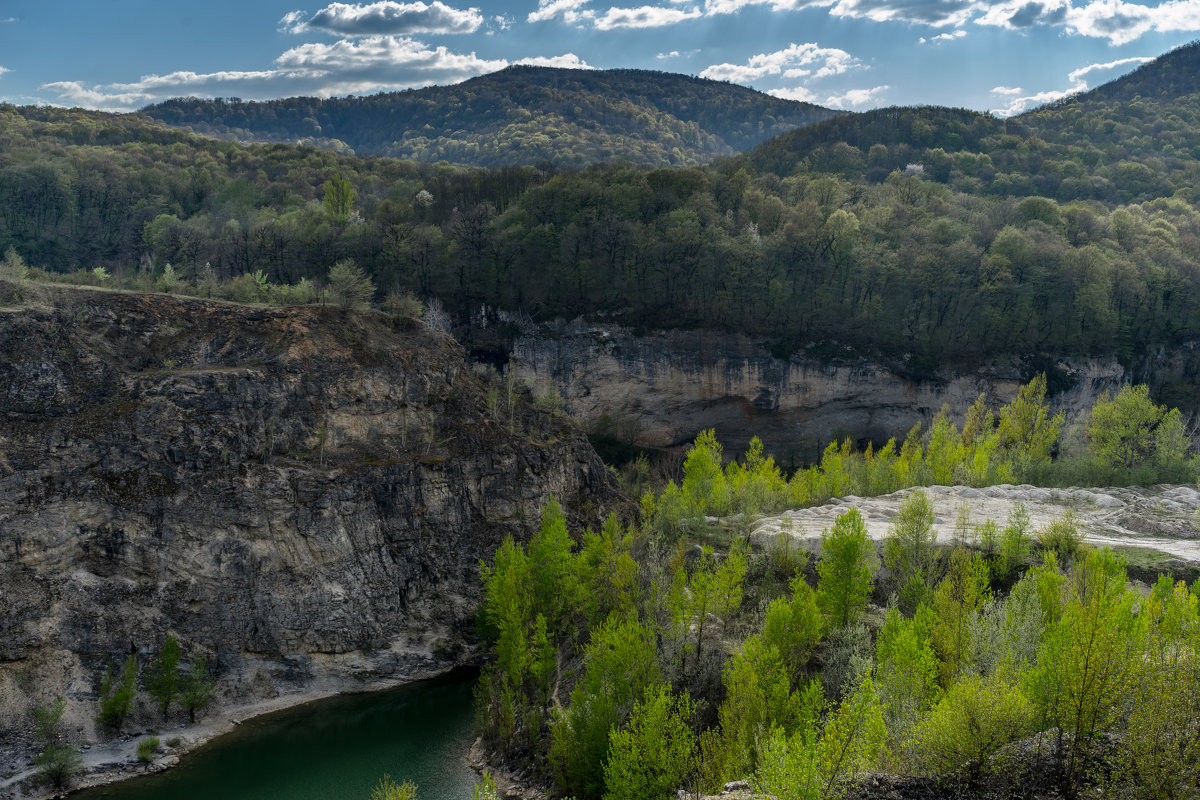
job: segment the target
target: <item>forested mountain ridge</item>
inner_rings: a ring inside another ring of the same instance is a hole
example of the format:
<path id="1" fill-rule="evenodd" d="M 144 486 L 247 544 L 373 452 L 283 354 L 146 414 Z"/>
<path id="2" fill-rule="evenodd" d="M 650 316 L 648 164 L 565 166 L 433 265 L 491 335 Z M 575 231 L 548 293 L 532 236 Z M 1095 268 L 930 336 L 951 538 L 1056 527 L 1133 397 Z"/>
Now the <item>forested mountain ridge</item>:
<path id="1" fill-rule="evenodd" d="M 334 262 L 351 257 L 373 277 L 381 299 L 392 289 L 440 299 L 461 322 L 484 308 L 505 309 L 540 320 L 598 315 L 633 329 L 718 329 L 760 338 L 776 356 L 825 360 L 874 358 L 916 377 L 994 357 L 1025 358 L 1047 366 L 1064 357 L 1115 357 L 1164 401 L 1188 409 L 1198 407 L 1196 369 L 1187 355 L 1200 335 L 1200 215 L 1193 202 L 1200 164 L 1192 145 L 1198 105 L 1187 97 L 1177 102 L 1055 107 L 1009 121 L 948 109 L 897 109 L 849 115 L 806 128 L 748 154 L 697 168 L 652 169 L 619 162 L 570 171 L 546 167 L 463 168 L 348 155 L 292 145 L 246 146 L 195 136 L 143 119 L 56 109 L 0 109 L 0 245 L 29 264 L 90 282 L 93 267 L 104 267 L 134 287 L 173 278 L 201 291 L 202 277 L 241 282 L 240 299 L 266 301 L 272 285 L 324 280 Z M 1093 139 L 1051 135 L 1049 123 L 1068 114 L 1111 115 L 1099 121 L 1085 117 Z M 798 158 L 768 159 L 802 135 L 812 147 Z M 324 202 L 335 177 L 348 189 L 344 204 Z"/>
<path id="2" fill-rule="evenodd" d="M 234 99 L 174 99 L 142 109 L 141 115 L 201 133 L 258 142 L 305 142 L 360 153 L 485 166 L 546 162 L 577 166 L 598 161 L 623 160 L 652 166 L 693 165 L 739 152 L 793 128 L 835 116 L 838 112 L 801 102 L 779 99 L 739 85 L 670 73 L 631 69 L 591 70 L 514 66 L 458 84 L 359 97 L 321 98 L 303 97 L 249 103 Z"/>

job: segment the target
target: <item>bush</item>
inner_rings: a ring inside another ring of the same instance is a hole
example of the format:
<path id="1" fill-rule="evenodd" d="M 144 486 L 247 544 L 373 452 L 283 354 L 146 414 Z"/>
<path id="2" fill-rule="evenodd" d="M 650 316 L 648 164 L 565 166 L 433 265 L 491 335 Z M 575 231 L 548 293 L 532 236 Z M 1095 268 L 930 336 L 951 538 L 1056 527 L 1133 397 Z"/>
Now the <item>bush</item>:
<path id="1" fill-rule="evenodd" d="M 1060 563 L 1067 564 L 1075 555 L 1083 542 L 1083 532 L 1079 529 L 1077 520 L 1073 512 L 1067 511 L 1064 515 L 1052 521 L 1049 525 L 1038 532 L 1038 539 L 1043 549 L 1053 551 Z"/>
<path id="2" fill-rule="evenodd" d="M 139 740 L 137 744 L 137 759 L 142 762 L 151 762 L 160 745 L 160 741 L 157 737 L 149 736 Z"/>
<path id="3" fill-rule="evenodd" d="M 118 674 L 111 663 L 102 677 L 100 687 L 100 711 L 96 718 L 98 722 L 118 729 L 130 712 L 136 692 L 136 682 L 138 671 L 137 659 L 132 655 L 127 658 Z"/>
<path id="4" fill-rule="evenodd" d="M 416 800 L 417 787 L 412 781 L 406 781 L 401 784 L 396 784 L 386 773 L 372 790 L 368 800 Z"/>

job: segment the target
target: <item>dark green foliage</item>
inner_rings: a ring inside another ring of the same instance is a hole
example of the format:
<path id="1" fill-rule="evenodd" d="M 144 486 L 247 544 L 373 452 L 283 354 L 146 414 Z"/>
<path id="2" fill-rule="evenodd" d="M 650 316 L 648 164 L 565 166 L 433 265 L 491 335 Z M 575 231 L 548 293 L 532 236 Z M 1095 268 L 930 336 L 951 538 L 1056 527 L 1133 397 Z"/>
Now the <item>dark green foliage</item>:
<path id="1" fill-rule="evenodd" d="M 144 680 L 146 692 L 157 702 L 165 720 L 167 716 L 170 705 L 175 699 L 179 691 L 180 679 L 178 672 L 181 651 L 178 640 L 172 635 L 168 635 L 163 645 L 154 659 L 147 668 Z"/>
<path id="2" fill-rule="evenodd" d="M 131 655 L 124 662 L 118 674 L 111 663 L 101 678 L 100 689 L 100 711 L 96 718 L 98 722 L 116 729 L 120 728 L 121 724 L 132 709 L 132 705 L 136 692 L 136 682 L 138 674 L 138 665 L 136 657 Z"/>
<path id="3" fill-rule="evenodd" d="M 738 85 L 668 73 L 634 70 L 587 71 L 525 66 L 516 66 L 458 84 L 362 97 L 292 98 L 259 102 L 191 98 L 170 100 L 142 110 L 144 116 L 218 136 L 264 141 L 305 141 L 337 151 L 487 166 L 546 163 L 573 166 L 613 159 L 658 166 L 699 164 L 716 156 L 731 155 L 793 128 L 838 114 L 807 103 L 779 99 Z"/>

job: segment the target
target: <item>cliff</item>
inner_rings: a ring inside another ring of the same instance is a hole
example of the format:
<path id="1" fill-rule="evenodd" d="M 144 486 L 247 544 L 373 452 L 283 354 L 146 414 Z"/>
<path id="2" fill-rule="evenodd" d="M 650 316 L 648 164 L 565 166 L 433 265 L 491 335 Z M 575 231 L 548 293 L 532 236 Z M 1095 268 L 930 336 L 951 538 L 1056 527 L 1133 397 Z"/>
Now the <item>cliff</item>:
<path id="1" fill-rule="evenodd" d="M 98 678 L 107 664 L 133 653 L 145 663 L 170 631 L 183 643 L 185 662 L 203 652 L 219 678 L 215 706 L 233 709 L 282 694 L 347 690 L 428 675 L 471 659 L 478 565 L 509 532 L 527 537 L 538 523 L 539 509 L 553 494 L 575 517 L 614 506 L 618 496 L 609 472 L 565 416 L 536 407 L 527 393 L 504 391 L 468 365 L 455 341 L 422 325 L 332 308 L 263 309 L 190 299 L 0 283 L 0 763 L 29 748 L 28 723 L 34 704 L 65 694 L 72 740 L 94 741 Z"/>
<path id="2" fill-rule="evenodd" d="M 763 342 L 743 336 L 703 331 L 667 331 L 639 335 L 618 326 L 576 322 L 542 326 L 524 325 L 510 345 L 517 372 L 552 386 L 564 396 L 567 410 L 586 427 L 603 429 L 640 446 L 664 448 L 688 443 L 703 429 L 714 427 L 729 451 L 741 452 L 755 434 L 786 464 L 815 458 L 829 441 L 846 437 L 881 442 L 892 436 L 902 438 L 915 422 L 931 420 L 944 404 L 959 418 L 981 393 L 995 408 L 1013 399 L 1020 384 L 1049 367 L 1054 409 L 1073 413 L 1089 407 L 1100 393 L 1129 381 L 1124 368 L 1113 359 L 1055 363 L 1035 368 L 1020 362 L 982 364 L 971 370 L 944 369 L 919 376 L 899 365 L 889 365 L 860 358 L 819 359 L 796 355 L 780 359 L 767 350 Z"/>

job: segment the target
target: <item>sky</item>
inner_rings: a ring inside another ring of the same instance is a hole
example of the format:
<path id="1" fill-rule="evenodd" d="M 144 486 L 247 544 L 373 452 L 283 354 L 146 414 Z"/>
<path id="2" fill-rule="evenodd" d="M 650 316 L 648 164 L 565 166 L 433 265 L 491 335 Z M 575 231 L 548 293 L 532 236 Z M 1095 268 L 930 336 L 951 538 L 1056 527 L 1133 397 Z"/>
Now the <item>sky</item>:
<path id="1" fill-rule="evenodd" d="M 167 98 L 182 96 L 266 98 L 366 94 L 457 82 L 519 63 L 587 69 L 638 68 L 690 74 L 745 85 L 778 96 L 851 111 L 893 105 L 933 104 L 969 108 L 1007 116 L 1112 79 L 1165 52 L 1200 37 L 1200 0 L 1164 0 L 1145 4 L 1115 0 L 635 0 L 624 6 L 608 0 L 506 0 L 472 5 L 454 0 L 325 3 L 295 0 L 0 0 L 0 101 L 130 111 Z"/>

